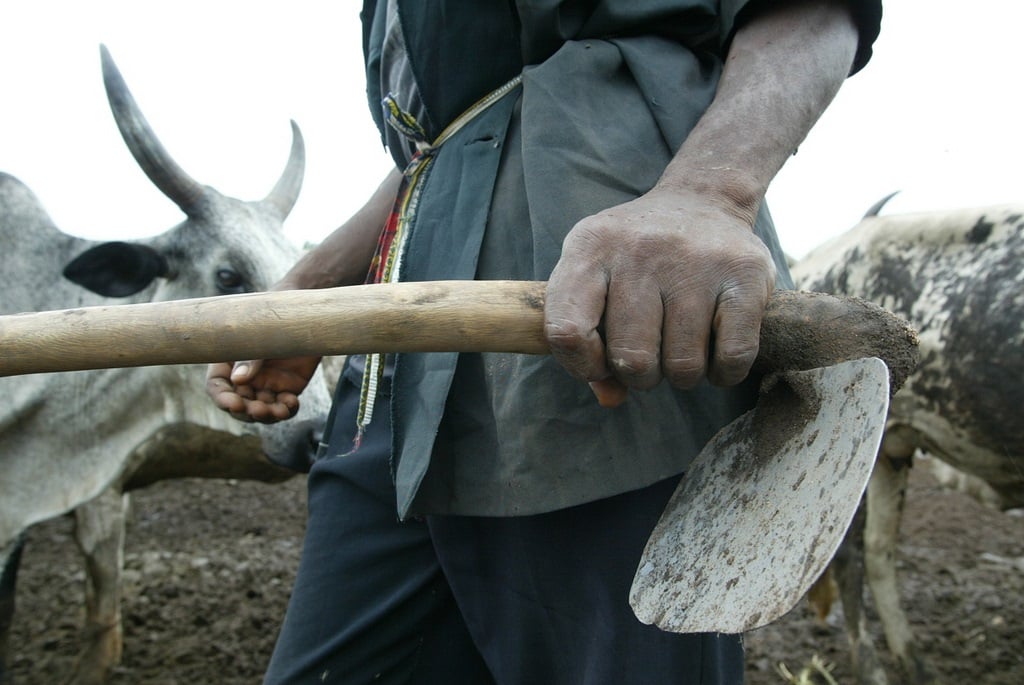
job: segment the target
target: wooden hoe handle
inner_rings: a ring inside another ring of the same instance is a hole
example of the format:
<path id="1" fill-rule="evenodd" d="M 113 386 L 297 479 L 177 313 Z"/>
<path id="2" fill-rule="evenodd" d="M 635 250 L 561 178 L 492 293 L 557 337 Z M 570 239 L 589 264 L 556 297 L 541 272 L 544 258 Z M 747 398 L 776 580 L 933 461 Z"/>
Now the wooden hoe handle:
<path id="1" fill-rule="evenodd" d="M 382 352 L 494 351 L 537 354 L 549 352 L 542 333 L 546 282 L 529 281 L 433 281 L 245 294 L 162 302 L 90 307 L 0 316 L 0 376 L 104 368 Z M 814 293 L 777 291 L 770 302 L 761 331 L 761 349 L 756 367 L 761 370 L 813 368 L 864 356 L 880 356 L 888 365 L 896 388 L 916 365 L 916 335 L 905 323 L 887 311 L 861 300 Z"/>

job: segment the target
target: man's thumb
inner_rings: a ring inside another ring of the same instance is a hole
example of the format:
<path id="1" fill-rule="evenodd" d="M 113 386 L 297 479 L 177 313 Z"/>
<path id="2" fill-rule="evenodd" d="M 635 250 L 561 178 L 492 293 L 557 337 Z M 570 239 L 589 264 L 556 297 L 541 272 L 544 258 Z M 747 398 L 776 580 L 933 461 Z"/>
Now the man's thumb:
<path id="1" fill-rule="evenodd" d="M 231 381 L 236 384 L 246 384 L 259 372 L 262 362 L 259 360 L 250 360 L 248 361 L 235 362 L 231 374 Z"/>

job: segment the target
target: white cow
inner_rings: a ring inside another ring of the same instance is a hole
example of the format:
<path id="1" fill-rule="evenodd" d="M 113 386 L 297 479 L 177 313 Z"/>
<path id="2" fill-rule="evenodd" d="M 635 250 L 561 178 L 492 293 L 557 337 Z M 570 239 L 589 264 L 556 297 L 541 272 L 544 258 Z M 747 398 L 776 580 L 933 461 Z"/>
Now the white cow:
<path id="1" fill-rule="evenodd" d="M 318 443 L 329 400 L 326 385 L 317 377 L 303 395 L 299 417 L 270 427 L 245 424 L 216 409 L 205 393 L 204 365 L 179 365 L 32 375 L 0 379 L 0 568 L 0 648 L 6 644 L 13 613 L 14 580 L 25 531 L 35 523 L 73 511 L 76 517 L 76 538 L 87 560 L 85 643 L 72 682 L 102 683 L 121 655 L 120 576 L 122 571 L 126 491 L 159 479 L 186 476 L 234 477 L 278 481 L 308 467 Z M 114 117 L 131 152 L 151 180 L 186 214 L 183 223 L 145 241 L 99 243 L 67 235 L 57 228 L 29 189 L 12 176 L 0 173 L 0 261 L 0 313 L 193 298 L 265 289 L 279 279 L 299 256 L 299 249 L 287 240 L 281 226 L 297 199 L 303 176 L 304 152 L 301 134 L 293 122 L 293 144 L 286 169 L 266 199 L 243 203 L 197 183 L 178 167 L 152 133 L 107 52 L 102 50 L 104 81 Z"/>
<path id="2" fill-rule="evenodd" d="M 799 288 L 861 297 L 903 316 L 920 334 L 920 366 L 893 398 L 882 447 L 867 493 L 863 531 L 854 525 L 838 558 L 837 568 L 854 659 L 865 683 L 887 682 L 863 624 L 859 554 L 863 551 L 866 575 L 889 646 L 905 671 L 903 682 L 930 682 L 929 669 L 916 650 L 909 623 L 900 606 L 895 569 L 896 544 L 908 470 L 918 449 L 987 484 L 988 501 L 1006 509 L 1024 506 L 1024 430 L 1020 429 L 1024 389 L 1024 205 L 1009 205 L 926 213 L 878 216 L 884 200 L 871 209 L 861 222 L 845 234 L 815 249 L 791 269 Z"/>

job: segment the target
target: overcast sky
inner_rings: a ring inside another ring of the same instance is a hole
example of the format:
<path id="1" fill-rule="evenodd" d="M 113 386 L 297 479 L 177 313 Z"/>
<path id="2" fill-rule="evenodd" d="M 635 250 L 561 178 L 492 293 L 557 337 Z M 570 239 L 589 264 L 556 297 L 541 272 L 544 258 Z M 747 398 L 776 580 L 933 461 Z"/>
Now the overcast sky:
<path id="1" fill-rule="evenodd" d="M 284 168 L 290 144 L 289 118 L 300 124 L 307 146 L 306 182 L 286 229 L 294 242 L 318 241 L 357 208 L 391 164 L 370 121 L 363 88 L 357 2 L 352 1 L 180 0 L 176 2 L 0 0 L 0 170 L 22 178 L 36 193 L 62 230 L 89 238 L 130 239 L 159 233 L 180 221 L 180 212 L 147 180 L 124 147 L 110 114 L 100 78 L 99 44 L 106 43 L 145 114 L 172 156 L 198 181 L 241 199 L 263 198 Z M 881 196 L 900 189 L 888 213 L 1018 201 L 1022 198 L 1018 168 L 1024 147 L 1019 111 L 1021 58 L 1018 3 L 1001 0 L 889 0 L 874 58 L 867 68 L 847 81 L 835 102 L 777 179 L 767 197 L 784 246 L 795 257 L 848 228 Z"/>

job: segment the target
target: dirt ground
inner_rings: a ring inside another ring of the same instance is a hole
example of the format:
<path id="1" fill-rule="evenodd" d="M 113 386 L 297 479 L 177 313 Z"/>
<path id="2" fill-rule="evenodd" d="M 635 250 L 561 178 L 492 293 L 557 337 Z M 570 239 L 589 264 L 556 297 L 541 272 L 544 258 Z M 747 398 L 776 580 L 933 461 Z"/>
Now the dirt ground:
<path id="1" fill-rule="evenodd" d="M 126 549 L 126 584 L 124 590 L 125 655 L 111 682 L 118 685 L 258 684 L 286 603 L 301 544 L 305 505 L 304 480 L 297 478 L 280 485 L 216 481 L 168 481 L 135 493 Z M 923 468 L 913 470 L 901 546 L 900 566 L 905 604 L 927 658 L 944 682 L 978 685 L 1024 684 L 1024 518 L 985 510 L 965 496 L 939 489 Z M 69 671 L 77 648 L 82 592 L 83 567 L 69 536 L 70 521 L 62 518 L 33 528 L 30 534 L 19 579 L 12 666 L 15 682 L 24 685 L 60 682 Z M 840 684 L 851 683 L 848 651 L 836 612 L 823 624 L 802 604 L 780 621 L 747 636 L 748 684 L 761 685 L 785 683 L 776 666 L 782 663 L 795 674 L 815 657 L 832 667 L 832 677 Z M 869 614 L 872 630 L 881 644 L 878 622 Z"/>

